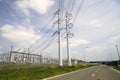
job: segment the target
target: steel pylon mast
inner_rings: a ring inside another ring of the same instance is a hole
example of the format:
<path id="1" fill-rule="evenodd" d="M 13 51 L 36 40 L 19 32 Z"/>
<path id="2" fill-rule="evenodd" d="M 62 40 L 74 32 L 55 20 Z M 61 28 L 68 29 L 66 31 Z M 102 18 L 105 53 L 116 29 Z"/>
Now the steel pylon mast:
<path id="1" fill-rule="evenodd" d="M 71 66 L 72 65 L 71 60 L 71 55 L 69 47 L 71 46 L 69 46 L 70 42 L 69 44 L 69 38 L 73 37 L 74 36 L 73 33 L 70 33 L 70 30 L 73 26 L 72 22 L 71 24 L 70 21 L 72 19 L 72 15 L 67 12 L 66 13 L 66 20 L 65 18 L 66 24 L 66 36 L 67 48 L 67 54 L 68 62 L 68 66 Z"/>
<path id="2" fill-rule="evenodd" d="M 68 32 L 69 33 L 68 27 L 69 25 L 68 12 L 66 12 L 66 37 L 67 47 L 67 51 L 68 61 L 68 65 L 71 66 L 71 56 L 69 50 L 69 39 L 68 34 L 69 36 Z"/>
<path id="3" fill-rule="evenodd" d="M 60 18 L 60 0 L 59 1 L 59 5 L 57 13 L 58 15 L 58 49 L 59 61 L 59 66 L 63 66 L 62 56 L 61 45 L 61 38 L 60 25 L 61 24 L 60 21 L 61 21 Z"/>

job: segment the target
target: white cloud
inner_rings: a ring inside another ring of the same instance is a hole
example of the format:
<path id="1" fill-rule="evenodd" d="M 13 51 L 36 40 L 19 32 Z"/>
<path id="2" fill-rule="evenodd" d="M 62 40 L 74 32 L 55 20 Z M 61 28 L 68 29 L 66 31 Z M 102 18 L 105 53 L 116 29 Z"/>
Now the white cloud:
<path id="1" fill-rule="evenodd" d="M 54 4 L 54 1 L 52 0 L 19 0 L 21 1 L 16 1 L 16 5 L 20 8 L 21 8 L 24 13 L 28 15 L 29 15 L 30 10 L 29 12 L 30 8 L 31 9 L 41 14 L 42 14 L 46 13 L 49 8 Z"/>
<path id="2" fill-rule="evenodd" d="M 101 46 L 95 46 L 87 48 L 89 51 L 90 52 L 97 52 L 95 51 L 100 52 L 101 52 L 107 49 L 105 48 L 107 47 Z"/>
<path id="3" fill-rule="evenodd" d="M 120 40 L 120 35 L 112 37 L 111 37 L 108 42 L 113 44 L 117 44 Z"/>
<path id="4" fill-rule="evenodd" d="M 81 45 L 85 45 L 91 43 L 88 41 L 83 39 L 79 40 L 80 39 L 76 40 L 71 41 L 71 42 L 70 46 L 73 47 L 77 47 Z"/>
<path id="5" fill-rule="evenodd" d="M 120 5 L 115 3 L 114 4 L 114 0 L 86 0 L 83 5 L 77 17 L 76 22 L 71 30 L 71 32 L 73 32 L 75 36 L 74 35 L 75 39 L 77 36 L 77 39 L 73 40 L 70 39 L 70 49 L 74 49 L 70 51 L 74 53 L 79 60 L 80 57 L 83 58 L 85 51 L 86 50 L 87 56 L 91 56 L 87 58 L 89 59 L 87 60 L 105 60 L 105 59 L 107 55 L 106 49 L 110 48 L 111 51 L 109 52 L 113 53 L 113 56 L 117 57 L 116 54 L 116 52 L 114 44 L 116 44 L 116 41 L 120 40 L 120 18 L 119 19 L 120 9 L 119 11 Z M 24 42 L 31 39 L 33 35 L 34 36 L 36 37 L 36 40 L 41 37 L 31 28 L 26 28 L 22 26 L 17 26 L 17 27 L 10 25 L 5 25 L 0 28 L 1 34 L 4 38 L 11 41 L 12 42 L 17 43 L 17 45 L 23 45 Z M 49 14 L 45 14 L 52 5 L 56 6 L 58 5 L 54 5 L 54 0 L 18 0 L 14 3 L 17 5 L 17 9 L 19 7 L 26 15 L 30 15 L 30 11 L 31 9 L 40 14 L 44 14 L 47 15 Z M 58 54 L 57 47 L 58 47 L 57 40 L 56 42 L 46 49 L 46 51 L 48 54 L 45 53 L 45 55 L 54 56 L 55 58 Z M 63 50 L 63 56 L 66 56 L 66 40 L 64 39 L 61 43 Z M 28 26 L 31 25 L 35 26 L 32 22 L 34 19 L 33 20 L 28 18 L 29 19 L 24 19 L 25 21 L 24 20 L 25 25 L 27 24 Z M 73 11 L 74 11 L 72 16 L 74 17 L 79 5 L 79 0 L 78 1 L 76 0 L 75 6 Z M 41 21 L 46 21 L 46 19 L 41 18 L 38 20 L 37 16 L 35 19 L 40 22 L 40 25 L 44 25 L 43 24 Z M 81 47 L 86 47 L 86 46 L 90 47 L 86 49 Z M 34 43 L 35 40 L 34 40 L 30 42 L 33 43 Z M 31 15 L 36 16 L 35 14 L 31 14 Z M 45 37 L 46 40 L 49 37 Z M 65 2 L 65 6 L 67 6 L 66 4 Z M 39 25 L 37 24 L 35 25 L 37 25 L 36 27 Z M 119 44 L 120 44 L 119 42 L 118 46 L 119 48 Z M 15 17 L 14 14 L 13 17 Z M 35 45 L 38 46 L 38 44 Z M 19 14 L 18 17 L 19 19 Z M 66 0 L 68 1 L 70 0 Z"/>
<path id="6" fill-rule="evenodd" d="M 32 44 L 33 43 L 40 38 L 40 35 L 36 34 L 34 30 L 30 28 L 28 28 L 21 26 L 14 26 L 6 24 L 7 25 L 2 26 L 0 29 L 2 37 L 3 37 L 12 42 L 17 44 L 20 48 L 21 45 L 22 47 L 24 43 L 25 44 L 26 41 L 30 41 L 29 45 L 30 44 Z M 34 37 L 34 38 L 31 42 L 30 40 Z"/>
<path id="7" fill-rule="evenodd" d="M 112 0 L 106 1 L 102 0 L 90 1 L 92 0 L 88 0 L 86 1 L 85 1 L 83 6 L 79 13 L 79 14 L 76 20 L 76 24 L 74 24 L 73 31 L 74 33 L 77 37 L 89 40 L 98 40 L 108 37 L 110 37 L 115 34 L 119 34 L 120 26 L 119 28 L 120 24 L 119 25 L 120 20 L 119 17 L 120 11 L 118 10 L 119 8 Z M 100 3 L 98 2 L 101 1 Z M 89 6 L 90 5 L 92 6 Z"/>

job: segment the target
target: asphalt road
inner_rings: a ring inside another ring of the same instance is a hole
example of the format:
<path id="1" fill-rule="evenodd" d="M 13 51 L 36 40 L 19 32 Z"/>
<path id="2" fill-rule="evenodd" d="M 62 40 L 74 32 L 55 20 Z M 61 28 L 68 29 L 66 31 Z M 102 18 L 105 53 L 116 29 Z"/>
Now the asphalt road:
<path id="1" fill-rule="evenodd" d="M 115 70 L 110 67 L 103 65 L 99 66 L 97 66 L 89 68 L 82 70 L 81 70 L 74 72 L 66 74 L 65 74 L 58 76 L 53 77 L 45 79 L 43 80 L 120 80 L 120 72 Z"/>

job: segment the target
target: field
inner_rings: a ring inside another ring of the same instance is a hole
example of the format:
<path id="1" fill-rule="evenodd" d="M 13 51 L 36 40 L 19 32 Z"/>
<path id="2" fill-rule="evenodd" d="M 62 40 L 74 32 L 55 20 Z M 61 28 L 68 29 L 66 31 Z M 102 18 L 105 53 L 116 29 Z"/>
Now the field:
<path id="1" fill-rule="evenodd" d="M 3 64 L 5 65 L 0 65 L 0 80 L 40 80 L 44 78 L 60 74 L 68 72 L 77 70 L 89 67 L 91 66 L 72 66 L 70 67 L 66 66 L 62 67 L 54 65 L 50 65 L 48 66 L 49 65 L 45 66 L 47 65 L 42 66 L 38 65 L 29 65 L 25 64 L 27 65 L 13 64 L 5 64 L 7 65 Z"/>

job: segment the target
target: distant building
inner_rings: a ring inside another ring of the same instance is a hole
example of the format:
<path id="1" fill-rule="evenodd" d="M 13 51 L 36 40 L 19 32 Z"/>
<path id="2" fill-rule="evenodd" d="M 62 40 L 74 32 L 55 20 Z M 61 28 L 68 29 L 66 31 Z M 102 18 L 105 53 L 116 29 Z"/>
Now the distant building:
<path id="1" fill-rule="evenodd" d="M 85 61 L 74 59 L 72 59 L 72 65 L 82 65 L 86 63 Z"/>
<path id="2" fill-rule="evenodd" d="M 72 59 L 72 65 L 78 65 L 78 60 L 76 59 Z"/>

